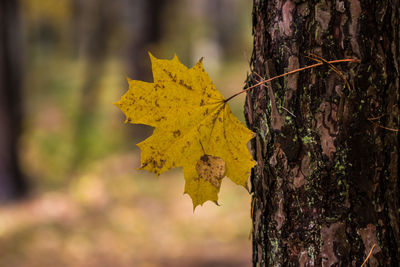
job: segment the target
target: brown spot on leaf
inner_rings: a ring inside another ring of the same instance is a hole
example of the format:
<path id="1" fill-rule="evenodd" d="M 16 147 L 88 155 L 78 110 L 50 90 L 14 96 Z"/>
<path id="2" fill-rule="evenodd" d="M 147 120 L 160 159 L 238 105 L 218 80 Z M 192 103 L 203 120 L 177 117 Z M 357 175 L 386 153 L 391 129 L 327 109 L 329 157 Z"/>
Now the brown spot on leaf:
<path id="1" fill-rule="evenodd" d="M 165 116 L 161 116 L 160 118 L 154 120 L 157 122 L 159 122 L 166 119 L 166 117 Z"/>
<path id="2" fill-rule="evenodd" d="M 193 90 L 191 86 L 187 85 L 183 80 L 179 80 L 179 84 L 183 86 L 184 87 L 189 90 Z"/>
<path id="3" fill-rule="evenodd" d="M 166 160 L 161 159 L 160 162 L 157 163 L 157 168 L 161 170 L 162 168 L 165 164 Z"/>
<path id="4" fill-rule="evenodd" d="M 180 130 L 177 130 L 173 132 L 173 136 L 176 138 L 180 136 L 181 134 Z"/>
<path id="5" fill-rule="evenodd" d="M 225 175 L 226 168 L 225 170 L 225 161 L 218 157 L 213 156 L 205 154 L 198 160 L 198 161 L 196 165 L 196 170 L 199 176 L 199 178 L 209 182 L 210 183 L 214 186 L 219 189 L 221 185 L 221 181 Z"/>

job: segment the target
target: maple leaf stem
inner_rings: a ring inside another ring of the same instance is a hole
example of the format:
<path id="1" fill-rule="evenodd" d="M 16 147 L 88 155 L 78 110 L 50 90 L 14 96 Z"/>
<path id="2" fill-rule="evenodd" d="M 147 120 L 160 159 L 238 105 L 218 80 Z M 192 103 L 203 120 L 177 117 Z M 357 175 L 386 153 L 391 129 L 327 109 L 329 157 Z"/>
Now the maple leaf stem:
<path id="1" fill-rule="evenodd" d="M 264 80 L 258 83 L 239 92 L 231 96 L 225 100 L 225 103 L 229 101 L 235 97 L 254 88 L 281 77 L 282 77 L 299 72 L 304 70 L 309 69 L 320 66 L 326 64 L 331 65 L 329 64 L 333 64 L 345 62 L 354 62 L 358 63 L 362 62 L 358 59 L 342 59 L 338 60 L 326 61 L 321 62 L 311 65 L 296 69 L 282 74 L 278 75 L 266 80 Z"/>

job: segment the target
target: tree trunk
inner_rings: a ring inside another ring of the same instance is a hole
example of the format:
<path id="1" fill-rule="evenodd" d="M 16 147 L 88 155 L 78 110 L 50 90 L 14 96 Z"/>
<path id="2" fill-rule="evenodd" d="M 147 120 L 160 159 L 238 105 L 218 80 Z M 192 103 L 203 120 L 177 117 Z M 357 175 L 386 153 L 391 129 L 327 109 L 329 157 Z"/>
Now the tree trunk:
<path id="1" fill-rule="evenodd" d="M 75 18 L 77 21 L 75 31 L 78 39 L 82 46 L 83 54 L 86 63 L 85 70 L 85 79 L 82 86 L 75 130 L 75 154 L 72 161 L 71 167 L 71 171 L 76 171 L 76 168 L 80 167 L 86 163 L 88 152 L 88 144 L 93 135 L 92 131 L 95 119 L 95 114 L 98 102 L 98 97 L 100 93 L 98 89 L 100 78 L 103 74 L 105 66 L 105 60 L 107 53 L 107 41 L 113 25 L 114 19 L 112 7 L 107 0 L 95 1 L 77 1 L 74 6 Z"/>
<path id="2" fill-rule="evenodd" d="M 150 63 L 148 52 L 153 52 L 154 46 L 159 42 L 162 37 L 163 25 L 165 22 L 163 16 L 163 12 L 167 2 L 162 0 L 124 0 L 123 10 L 121 12 L 124 16 L 125 34 L 127 41 L 127 45 L 125 49 L 124 57 L 127 67 L 127 76 L 133 79 L 148 80 L 152 80 L 152 74 L 148 67 Z M 168 1 L 169 6 L 175 1 L 170 1 Z"/>
<path id="3" fill-rule="evenodd" d="M 26 193 L 27 186 L 19 168 L 18 159 L 18 139 L 20 134 L 21 120 L 21 84 L 22 79 L 21 66 L 21 36 L 18 6 L 18 1 L 4 0 L 0 0 L 0 202 L 7 202 L 18 198 Z"/>
<path id="4" fill-rule="evenodd" d="M 398 0 L 369 1 L 349 0 L 294 1 L 286 0 L 254 0 L 253 19 L 254 49 L 251 62 L 252 73 L 247 82 L 248 86 L 256 84 L 261 76 L 265 79 L 303 66 L 315 63 L 305 57 L 311 52 L 328 60 L 347 58 L 357 58 L 361 60 L 360 64 L 350 63 L 337 65 L 349 82 L 350 88 L 346 87 L 344 80 L 326 65 L 281 78 L 264 87 L 260 86 L 251 91 L 246 98 L 245 113 L 248 125 L 257 134 L 251 143 L 257 164 L 252 173 L 253 266 L 360 266 L 375 243 L 376 245 L 368 262 L 370 266 L 400 266 L 400 189 L 399 168 L 400 116 L 399 112 L 400 94 L 399 82 L 400 48 L 400 4 Z"/>

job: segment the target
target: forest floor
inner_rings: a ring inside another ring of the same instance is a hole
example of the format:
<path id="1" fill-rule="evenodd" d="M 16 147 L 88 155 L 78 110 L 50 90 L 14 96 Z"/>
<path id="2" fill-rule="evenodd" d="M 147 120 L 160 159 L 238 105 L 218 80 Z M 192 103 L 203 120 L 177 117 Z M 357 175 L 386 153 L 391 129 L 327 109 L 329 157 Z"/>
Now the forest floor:
<path id="1" fill-rule="evenodd" d="M 157 178 L 148 172 L 135 170 L 139 164 L 139 158 L 136 152 L 112 155 L 92 165 L 85 171 L 76 175 L 63 190 L 58 190 L 33 193 L 28 199 L 0 208 L 0 266 L 29 267 L 71 266 L 78 267 L 136 266 L 140 267 L 161 266 L 251 266 L 251 243 L 249 239 L 251 228 L 251 223 L 249 211 L 250 197 L 245 190 L 224 178 L 220 196 L 220 207 L 208 202 L 193 213 L 191 199 L 183 193 L 184 180 L 180 170 L 171 171 Z"/>

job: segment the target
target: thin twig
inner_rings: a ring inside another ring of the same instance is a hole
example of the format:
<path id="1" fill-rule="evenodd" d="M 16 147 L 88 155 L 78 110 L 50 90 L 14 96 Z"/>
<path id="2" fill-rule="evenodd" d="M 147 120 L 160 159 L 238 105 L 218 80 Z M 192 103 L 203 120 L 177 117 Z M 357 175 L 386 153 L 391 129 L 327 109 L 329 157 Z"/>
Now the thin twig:
<path id="1" fill-rule="evenodd" d="M 391 128 L 383 126 L 374 122 L 373 120 L 368 118 L 369 121 L 376 126 L 383 129 L 395 132 L 399 132 L 400 130 L 398 129 Z"/>
<path id="2" fill-rule="evenodd" d="M 258 78 L 262 81 L 266 80 L 260 75 L 256 72 L 255 71 L 253 72 L 257 77 L 258 75 Z"/>
<path id="3" fill-rule="evenodd" d="M 383 114 L 375 117 L 368 118 L 368 120 L 377 120 L 381 118 L 387 114 Z"/>
<path id="4" fill-rule="evenodd" d="M 326 64 L 337 74 L 345 81 L 346 85 L 348 88 L 349 91 L 350 89 L 350 85 L 343 73 L 334 66 L 328 61 L 321 57 L 315 54 L 310 53 L 309 56 L 305 56 L 312 60 L 319 62 L 322 62 Z"/>
<path id="5" fill-rule="evenodd" d="M 294 117 L 296 117 L 293 113 L 283 106 L 281 106 L 281 108 L 288 112 L 288 113 Z"/>
<path id="6" fill-rule="evenodd" d="M 301 68 L 290 71 L 286 73 L 275 76 L 266 80 L 264 80 L 258 83 L 239 92 L 231 96 L 224 101 L 226 102 L 230 101 L 233 98 L 237 96 L 254 88 L 276 79 L 282 77 L 299 72 L 304 70 L 309 69 L 320 66 L 326 63 L 320 62 L 318 63 Z M 328 64 L 333 64 L 345 62 L 355 62 L 359 63 L 361 61 L 357 59 L 342 59 L 338 60 L 334 60 L 325 62 Z"/>
<path id="7" fill-rule="evenodd" d="M 367 257 L 361 266 L 362 267 L 363 267 L 370 257 L 371 256 L 374 249 L 376 245 L 377 244 L 373 244 L 371 249 L 370 250 L 370 251 Z"/>

